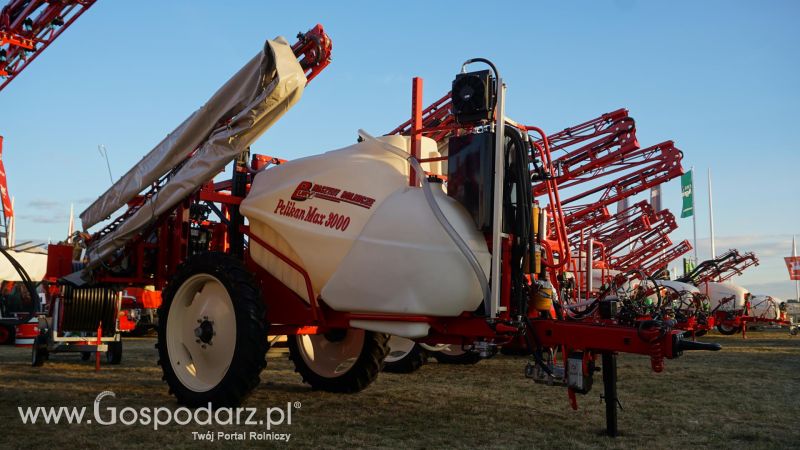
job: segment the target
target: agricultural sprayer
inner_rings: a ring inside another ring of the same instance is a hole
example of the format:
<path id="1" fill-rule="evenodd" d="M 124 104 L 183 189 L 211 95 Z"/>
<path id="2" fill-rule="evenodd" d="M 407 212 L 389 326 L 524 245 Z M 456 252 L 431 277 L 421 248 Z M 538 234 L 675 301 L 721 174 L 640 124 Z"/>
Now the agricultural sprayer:
<path id="1" fill-rule="evenodd" d="M 714 323 L 719 332 L 726 335 L 731 335 L 741 332 L 745 338 L 748 325 L 776 325 L 784 327 L 791 327 L 791 321 L 787 319 L 785 305 L 768 296 L 754 297 L 744 288 L 728 281 L 736 275 L 741 275 L 744 270 L 759 263 L 758 257 L 749 252 L 743 254 L 735 249 L 731 249 L 718 257 L 703 261 L 692 270 L 676 280 L 695 286 L 709 299 Z"/>
<path id="2" fill-rule="evenodd" d="M 572 263 L 556 173 L 546 135 L 541 129 L 516 122 L 505 116 L 506 87 L 493 63 L 480 58 L 465 62 L 454 81 L 445 121 L 426 121 L 436 110 L 422 108 L 422 79 L 413 80 L 411 119 L 403 130 L 379 138 L 360 130 L 357 144 L 292 161 L 249 153 L 249 146 L 298 101 L 306 85 L 328 65 L 332 43 L 319 25 L 290 45 L 282 37 L 271 41 L 203 106 L 169 135 L 81 215 L 85 230 L 111 218 L 100 230 L 82 239 L 87 253 L 82 270 L 60 274 L 64 301 L 85 290 L 152 286 L 164 291 L 158 326 L 159 363 L 168 386 L 181 405 L 238 405 L 257 385 L 264 367 L 269 335 L 287 335 L 291 359 L 304 381 L 319 390 L 357 393 L 376 379 L 388 351 L 387 342 L 391 334 L 433 347 L 447 345 L 459 352 L 488 358 L 503 344 L 522 338 L 533 354 L 525 373 L 536 382 L 566 387 L 574 406 L 577 393 L 588 393 L 601 356 L 609 433 L 616 434 L 616 354 L 620 352 L 648 355 L 654 372 L 663 370 L 663 360 L 693 349 L 717 350 L 719 346 L 683 341 L 681 333 L 659 319 L 619 321 L 618 299 L 612 295 L 581 300 L 566 288 Z M 214 179 L 233 160 L 231 179 Z M 489 70 L 467 71 L 482 64 Z"/>

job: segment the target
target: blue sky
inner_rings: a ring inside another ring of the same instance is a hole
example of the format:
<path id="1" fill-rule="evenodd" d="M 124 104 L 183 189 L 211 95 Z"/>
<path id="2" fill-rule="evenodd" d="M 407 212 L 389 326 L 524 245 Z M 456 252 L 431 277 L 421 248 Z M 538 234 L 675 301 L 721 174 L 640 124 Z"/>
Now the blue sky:
<path id="1" fill-rule="evenodd" d="M 118 177 L 202 103 L 270 38 L 283 34 L 289 39 L 320 21 L 334 42 L 334 63 L 308 87 L 301 102 L 253 146 L 256 152 L 295 158 L 353 143 L 358 127 L 374 133 L 387 132 L 409 115 L 410 79 L 416 75 L 425 78 L 426 103 L 445 93 L 462 60 L 479 55 L 496 62 L 509 86 L 508 115 L 552 132 L 623 106 L 637 119 L 639 142 L 648 146 L 672 138 L 685 153 L 684 166 L 697 168 L 699 257 L 708 257 L 708 215 L 705 170 L 712 167 L 718 253 L 730 247 L 756 251 L 763 263 L 736 280 L 754 292 L 789 297 L 795 296 L 781 257 L 789 252 L 792 234 L 800 234 L 797 170 L 800 160 L 797 149 L 800 53 L 800 2 L 665 1 L 659 2 L 631 1 L 503 2 L 503 9 L 488 2 L 305 2 L 299 4 L 287 2 L 186 0 L 125 2 L 101 0 L 0 94 L 0 134 L 5 136 L 4 158 L 11 192 L 16 198 L 19 239 L 59 239 L 65 235 L 70 202 L 79 212 L 109 185 L 105 163 L 98 153 L 97 144 L 107 145 L 113 174 Z M 678 181 L 665 186 L 665 206 L 675 212 L 681 209 Z M 691 237 L 691 219 L 682 219 L 674 241 Z"/>

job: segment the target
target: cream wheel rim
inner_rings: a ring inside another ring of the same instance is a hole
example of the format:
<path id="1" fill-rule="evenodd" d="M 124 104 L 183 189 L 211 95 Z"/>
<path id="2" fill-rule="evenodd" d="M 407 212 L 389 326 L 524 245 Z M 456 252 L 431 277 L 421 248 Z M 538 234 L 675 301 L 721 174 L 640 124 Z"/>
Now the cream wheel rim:
<path id="1" fill-rule="evenodd" d="M 170 365 L 180 382 L 189 389 L 196 392 L 206 392 L 217 386 L 228 372 L 236 346 L 236 327 L 235 312 L 230 294 L 220 280 L 210 274 L 199 274 L 189 277 L 178 289 L 169 308 L 166 330 L 166 341 Z"/>
<path id="2" fill-rule="evenodd" d="M 391 336 L 388 342 L 389 352 L 384 361 L 386 363 L 394 363 L 403 359 L 411 352 L 416 344 L 414 341 L 406 338 L 395 336 Z"/>
<path id="3" fill-rule="evenodd" d="M 348 372 L 359 358 L 365 344 L 365 330 L 347 329 L 343 337 L 338 337 L 334 339 L 330 339 L 323 334 L 315 335 L 300 335 L 296 336 L 299 351 L 304 362 L 314 373 L 326 378 L 335 378 Z"/>

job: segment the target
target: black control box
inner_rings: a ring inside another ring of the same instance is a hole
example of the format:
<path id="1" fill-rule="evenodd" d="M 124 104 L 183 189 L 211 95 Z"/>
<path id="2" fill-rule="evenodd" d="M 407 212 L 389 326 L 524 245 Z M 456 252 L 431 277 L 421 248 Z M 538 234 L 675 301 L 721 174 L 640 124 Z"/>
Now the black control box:
<path id="1" fill-rule="evenodd" d="M 448 175 L 447 194 L 463 205 L 473 218 L 478 229 L 484 232 L 492 232 L 492 211 L 494 175 L 494 151 L 495 135 L 492 131 L 461 136 L 451 137 L 448 144 Z"/>

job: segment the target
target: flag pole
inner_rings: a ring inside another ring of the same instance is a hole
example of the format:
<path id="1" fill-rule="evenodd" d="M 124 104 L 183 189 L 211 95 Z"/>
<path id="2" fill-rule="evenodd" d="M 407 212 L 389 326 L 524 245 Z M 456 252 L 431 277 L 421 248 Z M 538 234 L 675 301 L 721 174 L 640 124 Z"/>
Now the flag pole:
<path id="1" fill-rule="evenodd" d="M 708 171 L 708 187 L 709 209 L 709 222 L 710 230 L 711 252 L 711 259 L 716 259 L 714 230 L 713 211 L 712 188 L 712 184 L 711 171 L 709 166 Z"/>
<path id="2" fill-rule="evenodd" d="M 66 243 L 70 244 L 72 243 L 72 236 L 74 232 L 74 204 L 71 204 L 70 209 L 70 213 L 68 225 L 68 231 Z"/>
<path id="3" fill-rule="evenodd" d="M 799 279 L 797 280 L 796 281 L 796 300 L 800 301 L 800 279 Z M 793 249 L 792 255 L 795 259 L 797 257 L 797 253 L 796 242 L 795 236 L 793 234 L 793 245 L 792 243 Z"/>
<path id="4" fill-rule="evenodd" d="M 693 240 L 694 254 L 695 264 L 699 263 L 698 262 L 697 229 L 696 218 L 696 214 L 694 194 L 694 165 L 690 170 L 692 175 L 691 179 L 692 185 L 691 189 L 692 191 L 692 208 L 693 230 Z"/>

